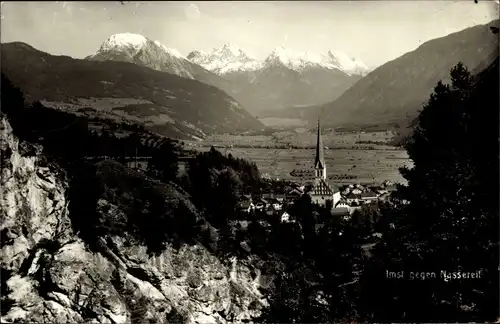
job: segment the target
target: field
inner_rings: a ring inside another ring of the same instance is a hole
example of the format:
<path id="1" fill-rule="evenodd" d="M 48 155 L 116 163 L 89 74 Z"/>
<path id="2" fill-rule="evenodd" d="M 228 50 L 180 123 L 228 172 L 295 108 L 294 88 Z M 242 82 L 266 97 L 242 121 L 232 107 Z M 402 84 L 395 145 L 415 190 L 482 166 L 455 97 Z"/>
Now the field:
<path id="1" fill-rule="evenodd" d="M 243 135 L 215 135 L 205 138 L 202 143 L 197 142 L 193 142 L 193 145 L 212 146 L 210 145 L 221 146 L 254 147 L 280 147 L 284 146 L 306 148 L 315 147 L 316 143 L 316 130 L 311 130 L 304 127 L 300 127 L 286 131 L 277 131 L 270 135 L 257 135 L 253 136 Z M 323 143 L 326 147 L 333 148 L 366 149 L 376 149 L 385 148 L 393 150 L 397 148 L 387 145 L 382 145 L 393 138 L 395 134 L 389 131 L 385 132 L 362 132 L 360 133 L 346 132 L 322 131 Z M 378 142 L 374 145 L 369 142 Z"/>
<path id="2" fill-rule="evenodd" d="M 283 118 L 269 117 L 265 117 L 263 118 L 259 118 L 259 119 L 265 126 L 272 127 L 285 128 L 296 127 L 307 126 L 308 122 L 304 120 L 297 118 Z"/>
<path id="3" fill-rule="evenodd" d="M 324 150 L 327 167 L 327 176 L 333 176 L 329 183 L 341 184 L 356 183 L 380 183 L 386 180 L 397 182 L 405 182 L 399 173 L 398 168 L 404 166 L 411 166 L 411 162 L 403 149 L 381 144 L 392 138 L 393 134 L 386 132 L 377 133 L 328 133 L 324 135 L 324 145 L 329 148 Z M 275 178 L 292 180 L 300 182 L 307 181 L 307 177 L 295 177 L 289 174 L 294 170 L 312 170 L 315 154 L 315 145 L 316 137 L 314 133 L 304 129 L 294 131 L 276 133 L 271 136 L 242 136 L 222 135 L 211 137 L 201 142 L 189 142 L 185 144 L 199 150 L 207 150 L 212 145 L 225 154 L 231 154 L 236 157 L 241 157 L 252 161 L 256 163 L 263 176 Z M 287 145 L 293 145 L 293 148 L 283 148 Z M 379 144 L 369 144 L 375 142 Z"/>

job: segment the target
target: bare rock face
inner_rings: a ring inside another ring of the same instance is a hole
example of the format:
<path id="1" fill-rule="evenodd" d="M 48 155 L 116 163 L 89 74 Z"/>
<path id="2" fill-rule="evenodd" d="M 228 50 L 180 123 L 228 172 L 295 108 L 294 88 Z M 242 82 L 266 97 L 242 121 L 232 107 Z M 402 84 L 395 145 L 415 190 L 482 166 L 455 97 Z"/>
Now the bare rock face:
<path id="1" fill-rule="evenodd" d="M 8 121 L 2 117 L 0 144 L 2 160 L 0 192 L 1 269 L 2 293 L 1 322 L 60 323 L 64 322 L 119 323 L 224 323 L 251 322 L 268 303 L 259 291 L 258 278 L 251 278 L 249 267 L 234 259 L 231 267 L 227 267 L 202 245 L 184 245 L 177 249 L 169 245 L 161 254 L 154 256 L 149 255 L 145 246 L 131 245 L 121 236 L 100 237 L 99 252 L 91 252 L 84 243 L 73 231 L 68 213 L 67 182 L 63 170 L 45 160 L 42 147 L 19 142 L 14 135 Z"/>

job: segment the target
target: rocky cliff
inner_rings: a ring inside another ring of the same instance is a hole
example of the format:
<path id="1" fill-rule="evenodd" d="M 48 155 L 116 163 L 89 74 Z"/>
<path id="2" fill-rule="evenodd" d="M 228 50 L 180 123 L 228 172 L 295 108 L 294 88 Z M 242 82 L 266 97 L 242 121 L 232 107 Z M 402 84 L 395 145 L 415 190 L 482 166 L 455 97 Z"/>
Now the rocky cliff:
<path id="1" fill-rule="evenodd" d="M 168 243 L 162 253 L 151 255 L 143 244 L 130 244 L 126 237 L 114 234 L 100 236 L 97 240 L 97 248 L 90 249 L 74 229 L 69 212 L 70 197 L 66 172 L 56 164 L 47 160 L 41 146 L 22 142 L 16 138 L 7 120 L 1 119 L 1 155 L 2 159 L 0 192 L 1 206 L 1 285 L 2 293 L 1 322 L 37 322 L 150 323 L 220 323 L 251 322 L 267 304 L 259 289 L 259 276 L 248 261 L 222 262 L 201 244 L 182 244 L 178 247 Z M 117 210 L 112 202 L 100 197 L 97 214 L 112 213 Z"/>

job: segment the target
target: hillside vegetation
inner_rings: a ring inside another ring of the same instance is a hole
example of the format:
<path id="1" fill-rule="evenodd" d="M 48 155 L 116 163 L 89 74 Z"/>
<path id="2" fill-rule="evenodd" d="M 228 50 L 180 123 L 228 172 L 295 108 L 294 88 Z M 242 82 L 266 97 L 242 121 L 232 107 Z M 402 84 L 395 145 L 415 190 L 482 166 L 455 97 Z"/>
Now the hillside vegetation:
<path id="1" fill-rule="evenodd" d="M 450 69 L 458 62 L 463 62 L 472 72 L 481 65 L 489 65 L 498 55 L 498 36 L 491 32 L 490 26 L 499 26 L 499 20 L 487 24 L 476 26 L 424 43 L 415 50 L 404 55 L 379 67 L 359 81 L 336 100 L 323 106 L 325 124 L 370 124 L 398 122 L 406 126 L 418 113 L 435 84 L 440 80 L 447 84 L 450 80 L 449 75 Z"/>
<path id="2" fill-rule="evenodd" d="M 55 56 L 37 50 L 23 43 L 2 44 L 2 71 L 11 79 L 14 84 L 22 89 L 28 101 L 43 100 L 58 108 L 62 107 L 69 111 L 75 112 L 82 108 L 94 108 L 98 114 L 111 118 L 128 119 L 141 124 L 142 117 L 150 122 L 146 125 L 156 131 L 168 134 L 175 133 L 180 137 L 218 132 L 243 132 L 265 128 L 258 120 L 248 114 L 241 105 L 218 88 L 193 80 L 135 65 L 130 63 L 109 61 L 103 62 L 73 59 L 65 56 Z M 106 107 L 92 102 L 106 101 Z"/>
<path id="3" fill-rule="evenodd" d="M 375 69 L 356 83 L 346 91 L 336 100 L 319 106 L 291 107 L 289 111 L 284 110 L 277 115 L 269 113 L 265 116 L 307 119 L 313 126 L 317 119 L 318 115 L 322 116 L 322 124 L 326 127 L 347 127 L 351 129 L 361 129 L 368 130 L 372 128 L 380 129 L 401 128 L 400 132 L 411 132 L 405 129 L 418 115 L 419 111 L 423 106 L 436 83 L 441 79 L 445 84 L 450 82 L 449 72 L 457 62 L 461 62 L 468 67 L 470 71 L 476 74 L 490 65 L 498 55 L 498 35 L 493 33 L 489 27 L 499 27 L 499 19 L 487 24 L 475 26 L 446 36 L 428 41 L 412 51 Z"/>

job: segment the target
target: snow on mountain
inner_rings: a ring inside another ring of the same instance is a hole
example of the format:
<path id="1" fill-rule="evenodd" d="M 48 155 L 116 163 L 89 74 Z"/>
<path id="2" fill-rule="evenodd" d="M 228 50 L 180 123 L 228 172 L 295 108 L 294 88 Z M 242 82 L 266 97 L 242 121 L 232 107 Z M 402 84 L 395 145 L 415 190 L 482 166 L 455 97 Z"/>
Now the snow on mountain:
<path id="1" fill-rule="evenodd" d="M 139 64 L 154 69 L 174 74 L 188 78 L 193 79 L 193 64 L 185 57 L 175 49 L 168 48 L 158 41 L 153 41 L 139 34 L 125 33 L 119 33 L 111 36 L 104 42 L 96 53 L 89 56 L 87 59 L 98 60 L 113 60 L 124 61 Z"/>
<path id="2" fill-rule="evenodd" d="M 126 49 L 132 49 L 138 52 L 147 42 L 147 38 L 143 36 L 138 34 L 126 33 L 118 33 L 120 34 L 115 34 L 109 37 L 101 46 L 99 51 L 106 51 L 118 48 Z"/>
<path id="3" fill-rule="evenodd" d="M 177 57 L 177 58 L 187 60 L 187 58 L 181 54 L 178 50 L 174 49 L 168 48 L 164 45 L 160 43 L 160 42 L 156 40 L 154 43 L 161 48 L 171 55 Z"/>
<path id="4" fill-rule="evenodd" d="M 333 51 L 329 50 L 327 56 L 334 66 L 338 66 L 338 68 L 344 71 L 354 74 L 364 75 L 368 73 L 370 69 L 362 62 L 353 57 L 348 56 L 346 53 L 337 50 Z"/>
<path id="5" fill-rule="evenodd" d="M 248 55 L 242 50 L 232 44 L 225 44 L 223 47 L 216 48 L 209 52 L 198 50 L 192 52 L 186 57 L 192 62 L 202 66 L 208 70 L 216 73 L 222 75 L 234 72 L 246 72 L 259 70 L 271 66 L 280 65 L 299 72 L 308 67 L 317 67 L 331 70 L 336 69 L 341 71 L 349 75 L 365 75 L 369 69 L 364 63 L 357 60 L 340 51 L 329 51 L 325 54 L 295 51 L 281 46 L 276 48 L 264 61 L 260 61 Z"/>
<path id="6" fill-rule="evenodd" d="M 281 46 L 273 50 L 271 54 L 264 61 L 265 66 L 269 66 L 282 65 L 288 68 L 299 72 L 309 67 L 318 67 L 331 70 L 336 69 L 341 71 L 349 75 L 365 75 L 368 71 L 368 67 L 363 63 L 338 50 L 334 51 L 330 51 L 326 54 L 295 51 Z"/>
<path id="7" fill-rule="evenodd" d="M 211 52 L 207 52 L 199 50 L 196 50 L 190 53 L 187 57 L 190 61 L 203 67 L 208 70 L 221 75 L 227 74 L 233 72 L 239 72 L 254 71 L 262 68 L 262 63 L 245 53 L 239 48 L 231 44 L 226 44 L 219 48 L 214 48 Z"/>

